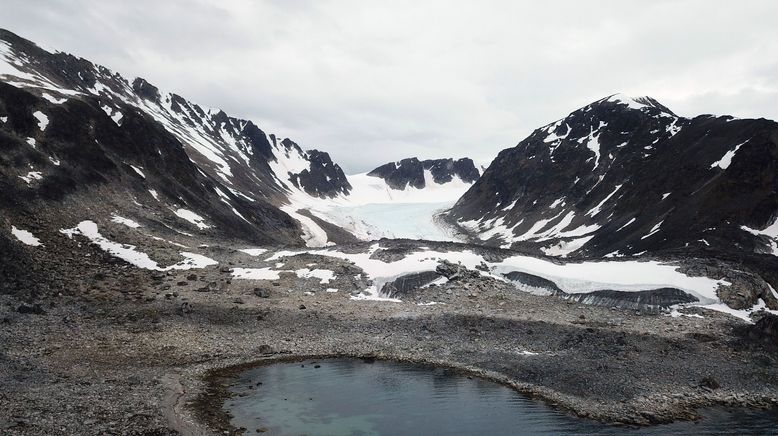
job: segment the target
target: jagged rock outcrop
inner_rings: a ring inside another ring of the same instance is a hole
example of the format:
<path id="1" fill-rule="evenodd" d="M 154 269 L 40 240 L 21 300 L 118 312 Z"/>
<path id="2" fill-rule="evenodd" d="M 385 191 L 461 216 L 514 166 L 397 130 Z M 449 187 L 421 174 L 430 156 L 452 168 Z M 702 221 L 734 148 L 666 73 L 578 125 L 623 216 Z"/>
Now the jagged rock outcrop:
<path id="1" fill-rule="evenodd" d="M 392 189 L 403 190 L 409 186 L 419 189 L 424 189 L 428 183 L 433 182 L 440 185 L 451 182 L 455 177 L 466 183 L 474 183 L 479 177 L 479 172 L 474 165 L 472 160 L 468 158 L 427 160 L 421 161 L 416 158 L 409 158 L 396 162 L 387 163 L 373 170 L 366 175 L 384 179 Z"/>

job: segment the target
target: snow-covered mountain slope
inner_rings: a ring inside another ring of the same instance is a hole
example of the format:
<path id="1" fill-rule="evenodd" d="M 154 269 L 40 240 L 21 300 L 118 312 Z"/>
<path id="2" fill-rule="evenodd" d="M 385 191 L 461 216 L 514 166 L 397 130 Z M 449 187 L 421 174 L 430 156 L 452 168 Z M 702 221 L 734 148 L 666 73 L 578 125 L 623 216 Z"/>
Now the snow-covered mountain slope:
<path id="1" fill-rule="evenodd" d="M 196 228 L 261 242 L 297 243 L 301 234 L 300 225 L 277 208 L 288 208 L 290 196 L 298 193 L 315 198 L 328 198 L 348 194 L 351 188 L 343 172 L 326 153 L 314 150 L 306 151 L 292 141 L 267 134 L 252 122 L 232 117 L 219 110 L 204 108 L 175 94 L 161 91 L 141 78 L 130 81 L 103 67 L 65 53 L 50 53 L 7 31 L 0 30 L 0 80 L 2 87 L 0 122 L 4 144 L 2 164 L 4 191 L 6 201 L 61 199 L 96 185 L 114 184 L 127 200 L 158 212 L 161 218 L 186 223 L 188 214 L 175 211 L 186 210 L 212 225 Z"/>
<path id="2" fill-rule="evenodd" d="M 778 123 L 763 119 L 740 119 L 703 115 L 693 118 L 680 117 L 650 97 L 632 98 L 621 95 L 613 95 L 576 110 L 564 118 L 536 130 L 514 148 L 503 150 L 475 184 L 447 213 L 447 218 L 480 239 L 493 244 L 536 249 L 549 255 L 620 256 L 671 250 L 778 254 L 774 230 L 778 213 Z"/>

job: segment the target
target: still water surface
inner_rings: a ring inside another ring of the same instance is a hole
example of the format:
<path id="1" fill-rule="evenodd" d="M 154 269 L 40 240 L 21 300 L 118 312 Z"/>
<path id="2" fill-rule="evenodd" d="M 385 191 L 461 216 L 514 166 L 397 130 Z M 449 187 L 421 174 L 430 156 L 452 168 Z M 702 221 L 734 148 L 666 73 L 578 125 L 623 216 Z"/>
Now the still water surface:
<path id="1" fill-rule="evenodd" d="M 253 368 L 242 373 L 232 391 L 236 395 L 224 405 L 233 416 L 232 425 L 247 428 L 246 434 L 255 434 L 259 428 L 264 434 L 305 435 L 504 435 L 531 434 L 576 435 L 584 434 L 601 435 L 735 434 L 778 435 L 778 411 L 761 411 L 712 409 L 704 412 L 705 418 L 697 423 L 683 422 L 637 429 L 610 426 L 571 416 L 525 397 L 509 388 L 493 382 L 463 375 L 447 369 L 389 361 L 365 361 L 358 359 L 327 359 L 292 363 L 277 363 Z"/>

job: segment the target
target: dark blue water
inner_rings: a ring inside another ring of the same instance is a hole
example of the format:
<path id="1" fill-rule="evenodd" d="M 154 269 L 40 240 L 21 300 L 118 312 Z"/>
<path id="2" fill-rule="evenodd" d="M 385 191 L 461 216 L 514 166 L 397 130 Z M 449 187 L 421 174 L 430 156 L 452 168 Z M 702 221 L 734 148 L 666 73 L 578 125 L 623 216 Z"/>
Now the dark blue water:
<path id="1" fill-rule="evenodd" d="M 279 363 L 256 367 L 243 373 L 231 391 L 237 395 L 226 402 L 227 409 L 233 416 L 232 425 L 247 428 L 250 435 L 260 428 L 267 434 L 304 435 L 508 435 L 527 434 L 577 435 L 581 434 L 604 435 L 638 434 L 645 435 L 692 434 L 752 434 L 757 435 L 778 434 L 778 411 L 763 411 L 714 409 L 705 411 L 703 419 L 696 423 L 686 422 L 636 429 L 611 426 L 571 416 L 529 399 L 509 388 L 483 379 L 470 378 L 447 369 L 385 361 L 366 362 L 358 359 L 329 359 L 316 362 Z"/>

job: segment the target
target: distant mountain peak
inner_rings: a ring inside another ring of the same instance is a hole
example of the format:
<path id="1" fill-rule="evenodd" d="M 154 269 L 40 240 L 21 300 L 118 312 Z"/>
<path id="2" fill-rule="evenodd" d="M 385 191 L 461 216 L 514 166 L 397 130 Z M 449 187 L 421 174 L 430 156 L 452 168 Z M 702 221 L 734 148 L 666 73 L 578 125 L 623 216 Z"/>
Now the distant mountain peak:
<path id="1" fill-rule="evenodd" d="M 617 93 L 604 98 L 594 103 L 614 103 L 618 105 L 625 105 L 628 109 L 637 110 L 647 110 L 656 109 L 663 113 L 672 116 L 678 116 L 668 108 L 652 97 L 648 96 L 631 97 L 621 93 Z"/>
<path id="2" fill-rule="evenodd" d="M 474 183 L 481 174 L 470 158 L 452 159 L 441 159 L 419 160 L 416 156 L 395 162 L 391 162 L 376 168 L 366 174 L 369 176 L 383 178 L 392 189 L 404 190 L 408 185 L 418 189 L 423 189 L 428 182 L 424 172 L 428 172 L 432 182 L 439 184 L 450 183 L 455 177 L 466 183 Z"/>

